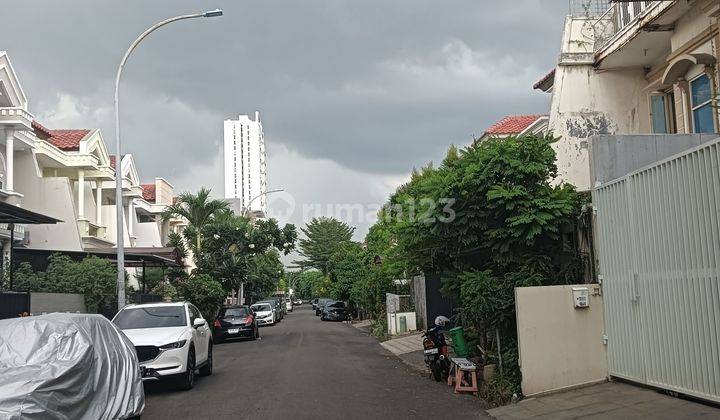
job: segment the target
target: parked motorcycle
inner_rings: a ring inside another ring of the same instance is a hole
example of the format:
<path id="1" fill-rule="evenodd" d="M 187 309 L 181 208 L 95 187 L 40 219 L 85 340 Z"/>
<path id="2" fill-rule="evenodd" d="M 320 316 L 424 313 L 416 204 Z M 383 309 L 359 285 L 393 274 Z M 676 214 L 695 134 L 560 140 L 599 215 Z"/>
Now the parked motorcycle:
<path id="1" fill-rule="evenodd" d="M 435 325 L 423 333 L 423 343 L 425 363 L 430 370 L 435 381 L 439 382 L 446 378 L 449 374 L 450 368 L 450 362 L 448 356 L 448 346 L 445 339 L 444 332 L 444 327 L 450 320 L 443 316 L 438 316 L 435 320 Z"/>

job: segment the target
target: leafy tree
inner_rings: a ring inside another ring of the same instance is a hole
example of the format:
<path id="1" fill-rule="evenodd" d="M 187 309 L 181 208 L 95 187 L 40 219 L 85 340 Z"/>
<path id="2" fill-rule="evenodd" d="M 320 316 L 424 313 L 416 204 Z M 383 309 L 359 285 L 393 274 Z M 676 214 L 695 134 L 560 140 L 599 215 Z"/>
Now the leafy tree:
<path id="1" fill-rule="evenodd" d="M 330 290 L 334 298 L 340 300 L 349 301 L 355 305 L 365 303 L 355 300 L 358 298 L 352 294 L 353 285 L 365 283 L 370 274 L 369 263 L 367 254 L 360 244 L 353 242 L 346 242 L 341 244 L 331 256 L 328 261 L 328 270 L 332 285 Z"/>
<path id="2" fill-rule="evenodd" d="M 254 221 L 252 224 L 249 219 L 224 211 L 219 213 L 212 221 L 203 228 L 202 233 L 205 238 L 204 246 L 202 252 L 196 255 L 197 271 L 208 274 L 220 281 L 226 291 L 238 290 L 241 282 L 245 283 L 245 290 L 264 290 L 265 283 L 259 284 L 257 288 L 250 284 L 251 280 L 248 276 L 252 258 L 257 255 L 263 255 L 269 250 L 274 249 L 287 254 L 293 250 L 297 235 L 294 225 L 288 224 L 281 229 L 275 219 Z"/>
<path id="3" fill-rule="evenodd" d="M 213 320 L 227 295 L 221 284 L 206 274 L 193 274 L 183 284 L 179 291 L 184 299 L 192 303 L 200 310 L 202 314 L 210 324 Z"/>
<path id="4" fill-rule="evenodd" d="M 255 255 L 250 258 L 249 263 L 247 281 L 244 289 L 245 295 L 250 302 L 254 302 L 262 299 L 270 295 L 280 287 L 279 284 L 284 273 L 284 268 L 277 251 L 270 249 L 264 253 Z"/>
<path id="5" fill-rule="evenodd" d="M 163 219 L 167 220 L 173 217 L 180 217 L 186 219 L 189 225 L 184 234 L 189 241 L 194 244 L 194 252 L 198 254 L 201 250 L 203 234 L 202 231 L 212 220 L 218 213 L 224 210 L 229 210 L 229 204 L 224 201 L 210 198 L 211 189 L 201 188 L 197 194 L 193 194 L 188 192 L 181 194 L 175 203 L 167 208 L 162 214 Z"/>
<path id="6" fill-rule="evenodd" d="M 300 255 L 305 259 L 295 262 L 303 267 L 310 268 L 314 268 L 320 270 L 324 275 L 328 275 L 328 262 L 332 255 L 341 245 L 350 241 L 355 228 L 349 226 L 345 223 L 335 218 L 321 217 L 319 218 L 314 218 L 301 230 L 305 234 L 306 238 L 299 241 Z"/>
<path id="7" fill-rule="evenodd" d="M 178 260 L 185 261 L 189 253 L 185 244 L 185 241 L 179 233 L 171 232 L 168 236 L 168 240 L 165 247 L 174 248 L 178 256 Z M 185 267 L 168 267 L 165 272 L 167 280 L 176 287 L 178 283 L 183 281 L 187 278 L 188 274 Z"/>
<path id="8" fill-rule="evenodd" d="M 324 276 L 320 271 L 314 270 L 305 270 L 300 273 L 297 287 L 298 291 L 298 296 L 302 299 L 311 299 L 319 296 L 315 294 L 316 286 L 320 284 L 323 280 Z"/>

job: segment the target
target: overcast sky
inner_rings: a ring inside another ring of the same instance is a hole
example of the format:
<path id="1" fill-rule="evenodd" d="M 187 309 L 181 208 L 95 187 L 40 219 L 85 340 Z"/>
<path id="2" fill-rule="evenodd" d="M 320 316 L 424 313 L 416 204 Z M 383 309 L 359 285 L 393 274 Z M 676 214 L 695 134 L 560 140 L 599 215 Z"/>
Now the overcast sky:
<path id="1" fill-rule="evenodd" d="M 3 23 L 0 27 L 0 50 L 7 51 L 30 102 L 30 111 L 49 128 L 101 128 L 110 149 L 114 150 L 112 98 L 116 67 L 127 46 L 142 30 L 165 17 L 218 7 L 224 9 L 224 17 L 177 22 L 162 29 L 143 42 L 126 67 L 121 92 L 124 151 L 133 154 L 144 182 L 161 175 L 175 185 L 177 192 L 208 186 L 219 196 L 222 192 L 222 120 L 259 110 L 265 127 L 270 188 L 284 187 L 288 193 L 268 202 L 290 201 L 295 210 L 289 221 L 301 224 L 302 215 L 324 213 L 337 204 L 360 204 L 371 213 L 408 175 L 413 167 L 440 160 L 449 144 L 466 145 L 492 123 L 508 114 L 548 112 L 549 96 L 532 91 L 532 84 L 554 66 L 558 53 L 563 20 L 567 10 L 567 0 L 433 0 L 229 0 L 201 1 L 159 0 L 24 0 L 3 3 Z M 346 221 L 359 227 L 355 238 L 362 239 L 371 221 L 345 211 Z M 276 215 L 285 212 L 287 206 L 279 203 Z"/>

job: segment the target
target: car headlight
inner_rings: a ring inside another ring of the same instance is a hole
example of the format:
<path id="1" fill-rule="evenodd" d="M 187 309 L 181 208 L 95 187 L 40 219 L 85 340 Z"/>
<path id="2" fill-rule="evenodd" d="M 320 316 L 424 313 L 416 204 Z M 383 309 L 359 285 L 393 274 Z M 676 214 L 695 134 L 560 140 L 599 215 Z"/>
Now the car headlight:
<path id="1" fill-rule="evenodd" d="M 181 348 L 185 345 L 187 340 L 182 340 L 175 342 L 164 345 L 159 347 L 160 350 L 164 350 L 177 349 Z"/>

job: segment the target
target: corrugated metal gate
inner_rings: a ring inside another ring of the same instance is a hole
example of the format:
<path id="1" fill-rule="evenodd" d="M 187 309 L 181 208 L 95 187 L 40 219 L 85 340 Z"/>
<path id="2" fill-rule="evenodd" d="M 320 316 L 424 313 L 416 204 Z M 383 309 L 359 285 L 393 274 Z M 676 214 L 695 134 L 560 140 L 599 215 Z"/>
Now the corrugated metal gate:
<path id="1" fill-rule="evenodd" d="M 610 375 L 720 402 L 720 284 L 718 267 L 720 263 L 720 141 L 714 141 L 596 188 L 593 192 L 593 202 L 597 209 L 597 235 L 599 266 L 603 286 Z"/>

